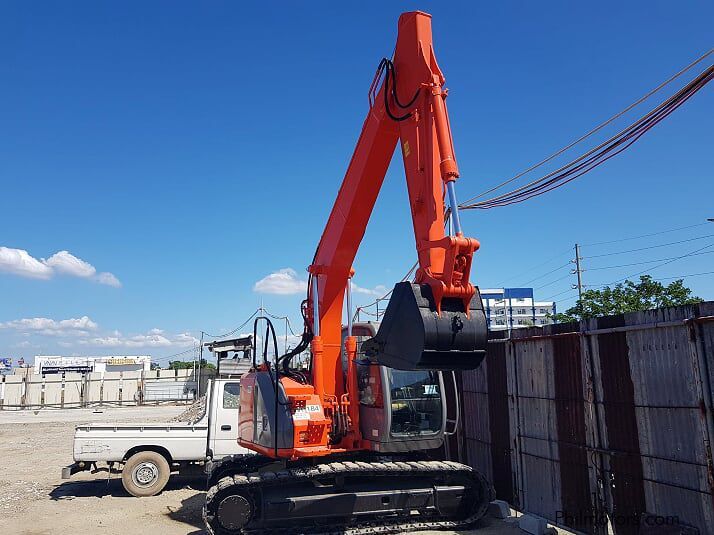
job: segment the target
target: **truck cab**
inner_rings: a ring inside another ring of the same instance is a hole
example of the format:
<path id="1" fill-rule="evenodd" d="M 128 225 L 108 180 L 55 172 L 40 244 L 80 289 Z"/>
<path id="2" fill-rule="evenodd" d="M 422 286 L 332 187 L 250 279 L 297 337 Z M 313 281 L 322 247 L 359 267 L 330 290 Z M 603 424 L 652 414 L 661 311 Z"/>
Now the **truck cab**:
<path id="1" fill-rule="evenodd" d="M 238 419 L 240 392 L 240 378 L 222 378 L 213 380 L 211 390 L 210 399 L 212 400 L 204 417 L 209 426 L 207 458 L 217 460 L 237 453 L 238 429 Z"/>

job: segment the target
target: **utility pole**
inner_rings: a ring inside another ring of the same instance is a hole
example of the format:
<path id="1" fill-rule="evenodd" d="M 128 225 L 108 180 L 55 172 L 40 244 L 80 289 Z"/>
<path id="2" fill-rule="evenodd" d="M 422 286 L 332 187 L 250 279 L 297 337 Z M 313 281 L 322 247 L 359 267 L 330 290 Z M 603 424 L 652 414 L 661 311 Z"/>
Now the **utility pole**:
<path id="1" fill-rule="evenodd" d="M 196 349 L 194 345 L 193 360 L 193 377 L 195 380 L 197 376 L 196 369 L 196 360 L 198 352 L 197 347 Z M 198 398 L 197 394 L 196 396 L 196 400 Z M 177 372 L 175 372 L 176 376 Z"/>
<path id="2" fill-rule="evenodd" d="M 574 272 L 577 276 L 577 285 L 572 288 L 577 288 L 578 292 L 578 296 L 579 300 L 582 300 L 582 290 L 583 286 L 582 281 L 582 276 L 581 259 L 579 246 L 576 242 L 575 247 L 575 258 L 574 262 L 576 267 Z"/>
<path id="3" fill-rule="evenodd" d="M 202 372 L 201 368 L 203 351 L 203 338 L 204 334 L 201 330 L 200 347 L 199 351 L 198 370 L 197 393 L 197 399 L 200 399 L 201 395 L 201 378 Z"/>

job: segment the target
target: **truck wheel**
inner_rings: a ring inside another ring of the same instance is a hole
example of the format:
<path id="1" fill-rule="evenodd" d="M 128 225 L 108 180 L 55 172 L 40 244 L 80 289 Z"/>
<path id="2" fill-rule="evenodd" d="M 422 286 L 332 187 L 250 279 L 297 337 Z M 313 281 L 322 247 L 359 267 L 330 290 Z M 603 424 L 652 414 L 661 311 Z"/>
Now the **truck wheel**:
<path id="1" fill-rule="evenodd" d="M 122 472 L 122 481 L 124 489 L 130 494 L 136 497 L 146 497 L 155 495 L 162 491 L 168 482 L 170 475 L 170 468 L 168 463 L 164 456 L 158 453 L 151 451 L 141 451 L 131 456 L 124 465 Z"/>

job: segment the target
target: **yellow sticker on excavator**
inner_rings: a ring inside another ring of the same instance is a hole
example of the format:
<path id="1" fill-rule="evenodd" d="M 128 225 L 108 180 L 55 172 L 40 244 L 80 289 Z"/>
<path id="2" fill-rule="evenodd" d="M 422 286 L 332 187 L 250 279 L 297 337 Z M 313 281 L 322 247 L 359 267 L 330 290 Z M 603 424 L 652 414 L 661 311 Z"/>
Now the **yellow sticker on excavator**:
<path id="1" fill-rule="evenodd" d="M 409 143 L 408 141 L 404 141 L 403 146 L 403 154 L 405 158 L 409 156 L 410 154 L 410 148 Z"/>

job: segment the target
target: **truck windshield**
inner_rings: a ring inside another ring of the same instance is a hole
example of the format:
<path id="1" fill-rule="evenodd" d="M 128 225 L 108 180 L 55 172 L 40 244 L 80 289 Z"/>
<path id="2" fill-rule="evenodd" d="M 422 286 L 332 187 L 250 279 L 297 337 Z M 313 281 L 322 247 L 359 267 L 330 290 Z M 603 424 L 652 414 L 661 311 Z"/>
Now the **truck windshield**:
<path id="1" fill-rule="evenodd" d="M 391 396 L 391 434 L 396 435 L 430 435 L 440 432 L 442 425 L 442 405 L 439 376 L 438 372 L 430 371 L 405 371 L 388 369 L 389 385 Z"/>

